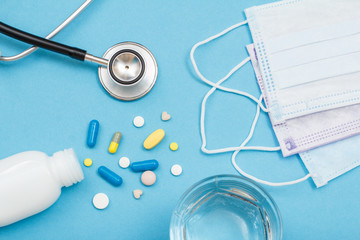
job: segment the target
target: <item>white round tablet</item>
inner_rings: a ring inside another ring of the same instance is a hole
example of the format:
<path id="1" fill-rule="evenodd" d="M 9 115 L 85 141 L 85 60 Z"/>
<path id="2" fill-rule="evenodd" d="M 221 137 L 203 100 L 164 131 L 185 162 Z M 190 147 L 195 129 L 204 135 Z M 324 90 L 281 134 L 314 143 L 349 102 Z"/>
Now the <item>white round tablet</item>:
<path id="1" fill-rule="evenodd" d="M 171 172 L 174 176 L 178 176 L 181 175 L 182 171 L 182 167 L 180 165 L 176 164 L 171 167 Z"/>
<path id="2" fill-rule="evenodd" d="M 97 193 L 93 198 L 93 204 L 95 208 L 100 209 L 104 209 L 108 206 L 109 202 L 109 199 L 107 195 L 103 193 Z"/>
<path id="3" fill-rule="evenodd" d="M 130 162 L 129 158 L 125 157 L 121 157 L 119 161 L 119 164 L 121 168 L 128 168 L 130 164 Z"/>
<path id="4" fill-rule="evenodd" d="M 134 126 L 139 128 L 143 126 L 144 124 L 144 118 L 140 116 L 136 116 L 133 120 L 133 122 Z"/>
<path id="5" fill-rule="evenodd" d="M 141 176 L 141 181 L 144 185 L 149 186 L 153 185 L 156 181 L 156 174 L 153 172 L 148 170 L 148 171 L 143 172 Z"/>

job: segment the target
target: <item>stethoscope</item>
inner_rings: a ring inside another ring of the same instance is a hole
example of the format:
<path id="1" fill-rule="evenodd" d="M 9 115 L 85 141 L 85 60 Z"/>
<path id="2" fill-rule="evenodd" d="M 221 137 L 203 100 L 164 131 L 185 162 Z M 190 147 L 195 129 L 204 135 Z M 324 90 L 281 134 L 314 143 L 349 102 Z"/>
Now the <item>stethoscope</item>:
<path id="1" fill-rule="evenodd" d="M 145 47 L 137 43 L 131 42 L 123 42 L 115 45 L 108 49 L 102 57 L 97 57 L 88 53 L 84 50 L 72 47 L 43 38 L 34 35 L 20 30 L 0 22 L 0 32 L 8 36 L 35 46 L 42 48 L 68 56 L 78 60 L 94 62 L 99 64 L 98 73 L 100 81 L 105 90 L 112 96 L 118 99 L 129 101 L 139 99 L 148 93 L 153 87 L 157 79 L 158 69 L 156 61 L 152 53 Z"/>

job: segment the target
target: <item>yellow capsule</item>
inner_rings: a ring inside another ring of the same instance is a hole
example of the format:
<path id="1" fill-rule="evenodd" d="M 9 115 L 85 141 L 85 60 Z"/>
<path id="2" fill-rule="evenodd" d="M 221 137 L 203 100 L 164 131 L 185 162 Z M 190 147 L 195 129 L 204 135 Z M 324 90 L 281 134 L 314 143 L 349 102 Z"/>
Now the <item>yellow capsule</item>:
<path id="1" fill-rule="evenodd" d="M 87 167 L 90 167 L 92 164 L 92 160 L 90 158 L 86 158 L 84 161 L 84 165 Z"/>
<path id="2" fill-rule="evenodd" d="M 113 154 L 116 153 L 119 143 L 121 139 L 121 135 L 122 136 L 120 132 L 115 132 L 113 136 L 112 140 L 109 147 L 109 152 Z"/>
<path id="3" fill-rule="evenodd" d="M 163 129 L 158 129 L 149 135 L 144 142 L 143 145 L 145 149 L 149 150 L 153 148 L 159 144 L 161 142 L 165 135 L 165 133 Z"/>

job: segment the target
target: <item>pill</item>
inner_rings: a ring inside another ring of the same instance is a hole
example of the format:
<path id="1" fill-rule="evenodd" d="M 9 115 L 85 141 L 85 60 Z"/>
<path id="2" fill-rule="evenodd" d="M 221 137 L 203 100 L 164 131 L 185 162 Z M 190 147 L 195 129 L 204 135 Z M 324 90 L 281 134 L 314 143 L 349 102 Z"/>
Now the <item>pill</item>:
<path id="1" fill-rule="evenodd" d="M 91 121 L 90 121 L 88 130 L 87 141 L 87 146 L 91 148 L 95 146 L 98 134 L 99 128 L 99 122 L 97 120 L 93 120 Z"/>
<path id="2" fill-rule="evenodd" d="M 92 164 L 92 160 L 90 158 L 86 158 L 84 161 L 84 165 L 87 167 L 90 167 Z"/>
<path id="3" fill-rule="evenodd" d="M 181 175 L 182 171 L 182 167 L 180 165 L 176 164 L 171 167 L 171 172 L 174 176 L 178 176 Z"/>
<path id="4" fill-rule="evenodd" d="M 161 117 L 162 121 L 167 121 L 171 119 L 171 115 L 166 112 L 162 112 L 162 113 Z"/>
<path id="5" fill-rule="evenodd" d="M 97 193 L 93 198 L 93 203 L 94 207 L 101 210 L 106 208 L 109 204 L 109 199 L 107 195 L 103 193 Z"/>
<path id="6" fill-rule="evenodd" d="M 137 172 L 141 172 L 149 170 L 154 170 L 158 168 L 159 164 L 157 160 L 153 159 L 154 160 L 148 160 L 136 162 L 133 162 L 130 167 L 132 171 Z"/>
<path id="7" fill-rule="evenodd" d="M 149 150 L 153 148 L 159 144 L 161 142 L 165 135 L 165 133 L 163 129 L 158 129 L 149 135 L 144 142 L 143 145 L 145 149 Z"/>
<path id="8" fill-rule="evenodd" d="M 143 193 L 143 191 L 139 189 L 137 189 L 133 191 L 133 194 L 135 199 L 139 199 L 140 197 Z"/>
<path id="9" fill-rule="evenodd" d="M 100 166 L 98 169 L 98 172 L 101 177 L 111 184 L 115 186 L 119 186 L 121 185 L 123 181 L 121 177 L 114 172 L 109 169 L 108 168 L 104 166 Z"/>
<path id="10" fill-rule="evenodd" d="M 144 118 L 140 116 L 136 116 L 133 120 L 133 122 L 134 126 L 139 128 L 143 126 L 144 124 Z"/>
<path id="11" fill-rule="evenodd" d="M 121 139 L 121 135 L 122 136 L 120 132 L 115 132 L 111 141 L 109 148 L 109 152 L 113 154 L 114 153 L 116 153 L 119 143 Z"/>
<path id="12" fill-rule="evenodd" d="M 125 157 L 121 157 L 119 161 L 119 166 L 122 168 L 128 168 L 130 164 L 130 162 L 129 158 Z"/>
<path id="13" fill-rule="evenodd" d="M 144 171 L 146 172 L 142 173 L 141 177 L 141 181 L 144 185 L 149 186 L 153 185 L 156 181 L 156 176 L 154 172 L 150 171 Z"/>
<path id="14" fill-rule="evenodd" d="M 172 142 L 170 145 L 170 149 L 173 151 L 176 151 L 178 148 L 178 144 L 176 142 Z"/>

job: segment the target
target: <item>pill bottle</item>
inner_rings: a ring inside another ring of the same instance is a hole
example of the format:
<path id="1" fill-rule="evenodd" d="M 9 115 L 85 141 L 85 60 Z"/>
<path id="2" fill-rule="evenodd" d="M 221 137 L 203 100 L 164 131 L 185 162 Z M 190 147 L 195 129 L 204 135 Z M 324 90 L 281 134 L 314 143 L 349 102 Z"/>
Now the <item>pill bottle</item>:
<path id="1" fill-rule="evenodd" d="M 68 187 L 83 180 L 84 176 L 76 155 L 71 148 L 66 150 L 57 152 L 50 157 L 44 153 L 36 151 L 31 151 L 19 153 L 4 159 L 0 160 L 0 227 L 8 225 L 38 213 L 50 207 L 60 196 L 62 187 Z"/>

